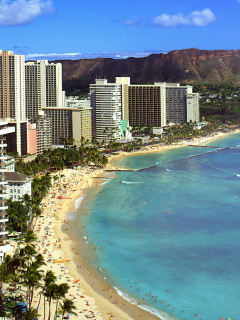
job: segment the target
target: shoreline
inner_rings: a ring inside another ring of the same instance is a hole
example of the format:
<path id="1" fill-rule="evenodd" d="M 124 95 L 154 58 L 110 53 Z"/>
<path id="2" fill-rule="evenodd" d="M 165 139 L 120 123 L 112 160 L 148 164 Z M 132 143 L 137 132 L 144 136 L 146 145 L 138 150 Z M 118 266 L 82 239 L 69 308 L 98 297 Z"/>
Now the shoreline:
<path id="1" fill-rule="evenodd" d="M 80 170 L 66 169 L 64 171 L 65 177 L 59 187 L 56 186 L 52 188 L 51 192 L 42 202 L 44 208 L 42 217 L 37 221 L 34 231 L 36 232 L 38 239 L 37 251 L 48 255 L 49 261 L 43 269 L 47 270 L 52 269 L 58 277 L 59 283 L 64 282 L 68 282 L 71 286 L 67 297 L 73 299 L 77 308 L 78 316 L 71 315 L 71 319 L 83 319 L 87 318 L 102 319 L 111 319 L 113 316 L 119 319 L 135 319 L 139 318 L 148 319 L 175 319 L 163 312 L 161 318 L 140 308 L 140 306 L 133 304 L 117 294 L 119 293 L 107 282 L 109 282 L 99 270 L 83 257 L 81 250 L 86 246 L 86 240 L 82 235 L 80 241 L 72 235 L 74 228 L 76 210 L 74 205 L 76 200 L 82 197 L 85 197 L 88 191 L 95 187 L 96 194 L 101 188 L 102 178 L 104 173 L 103 169 L 93 169 L 85 168 Z M 154 145 L 130 153 L 124 152 L 109 157 L 109 163 L 106 168 L 114 171 L 115 167 L 110 162 L 118 157 L 127 156 L 133 156 L 146 153 L 158 152 L 183 147 L 189 145 L 204 144 L 218 138 L 224 137 L 229 134 L 239 133 L 239 129 L 233 132 L 227 133 L 217 133 L 211 136 L 196 139 L 191 141 L 184 141 L 180 144 L 160 146 Z M 55 259 L 72 260 L 65 263 L 57 263 L 53 265 L 52 260 Z M 67 199 L 57 200 L 62 191 Z M 65 190 L 63 189 L 64 181 L 67 186 Z M 69 214 L 73 213 L 73 219 Z M 43 304 L 39 305 L 43 310 Z M 133 302 L 135 299 L 129 299 Z M 47 245 L 49 249 L 45 249 Z M 76 190 L 73 190 L 74 185 Z"/>

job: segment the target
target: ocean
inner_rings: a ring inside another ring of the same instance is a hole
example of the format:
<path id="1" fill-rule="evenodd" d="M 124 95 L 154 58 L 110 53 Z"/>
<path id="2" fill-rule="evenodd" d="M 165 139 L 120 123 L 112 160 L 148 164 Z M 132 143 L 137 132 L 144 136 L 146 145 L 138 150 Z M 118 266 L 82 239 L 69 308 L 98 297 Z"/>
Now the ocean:
<path id="1" fill-rule="evenodd" d="M 140 303 L 142 307 L 166 319 L 173 317 L 180 320 L 200 319 L 207 320 L 231 319 L 240 320 L 240 292 L 239 288 L 240 278 L 240 220 L 239 216 L 240 198 L 240 134 L 232 134 L 208 144 L 227 149 L 218 149 L 187 147 L 144 155 L 122 157 L 115 160 L 113 165 L 133 169 L 144 169 L 139 171 L 129 172 L 118 172 L 103 184 L 100 191 L 91 193 L 83 199 L 80 211 L 88 214 L 77 214 L 74 218 L 86 227 L 79 229 L 79 235 L 84 236 L 90 249 L 94 254 L 94 263 L 113 286 L 130 301 Z M 191 156 L 207 153 L 197 157 Z"/>

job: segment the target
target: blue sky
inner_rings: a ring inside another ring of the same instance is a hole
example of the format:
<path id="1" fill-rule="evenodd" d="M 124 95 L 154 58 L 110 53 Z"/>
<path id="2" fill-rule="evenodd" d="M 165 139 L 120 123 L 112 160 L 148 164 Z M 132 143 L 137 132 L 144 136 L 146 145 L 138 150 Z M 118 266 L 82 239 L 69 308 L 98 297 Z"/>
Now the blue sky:
<path id="1" fill-rule="evenodd" d="M 207 50 L 222 49 L 240 49 L 239 41 L 240 25 L 240 0 L 160 0 L 91 0 L 87 1 L 77 0 L 0 0 L 0 29 L 1 45 L 0 50 L 12 50 L 16 53 L 25 54 L 27 59 L 70 59 L 98 57 L 98 56 L 119 58 L 131 56 L 145 56 L 151 53 L 166 52 L 177 49 L 184 49 L 194 47 Z"/>

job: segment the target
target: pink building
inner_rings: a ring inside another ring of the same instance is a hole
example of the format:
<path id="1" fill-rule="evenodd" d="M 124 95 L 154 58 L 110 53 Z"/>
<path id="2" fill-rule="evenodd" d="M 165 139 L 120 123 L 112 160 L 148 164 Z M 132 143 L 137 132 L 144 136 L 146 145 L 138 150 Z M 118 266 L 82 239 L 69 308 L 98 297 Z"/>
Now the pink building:
<path id="1" fill-rule="evenodd" d="M 35 123 L 33 124 L 29 124 L 28 129 L 29 145 L 29 154 L 36 154 L 36 125 Z"/>

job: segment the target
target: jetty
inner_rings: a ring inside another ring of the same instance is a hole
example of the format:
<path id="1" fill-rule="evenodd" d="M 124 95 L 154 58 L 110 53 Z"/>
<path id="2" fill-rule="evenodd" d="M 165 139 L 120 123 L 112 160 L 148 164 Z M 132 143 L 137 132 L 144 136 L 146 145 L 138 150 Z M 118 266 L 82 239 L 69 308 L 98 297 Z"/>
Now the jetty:
<path id="1" fill-rule="evenodd" d="M 122 168 L 110 169 L 104 169 L 105 172 L 138 172 L 149 169 L 156 167 L 157 166 L 150 166 L 150 167 L 138 169 L 126 169 Z"/>
<path id="2" fill-rule="evenodd" d="M 213 146 L 199 145 L 189 145 L 187 146 L 192 147 L 207 148 L 214 148 L 221 149 L 222 147 L 217 146 Z"/>
<path id="3" fill-rule="evenodd" d="M 201 154 L 193 155 L 189 157 L 188 158 L 188 159 L 202 156 L 207 155 L 213 153 L 219 152 L 225 150 L 229 149 L 232 147 L 227 147 L 225 148 L 218 148 L 218 149 L 213 151 L 207 152 Z"/>

